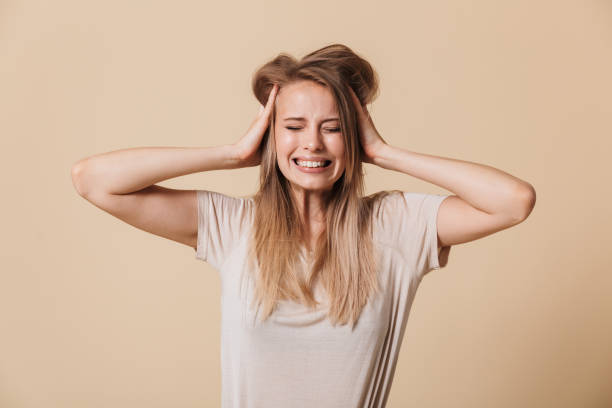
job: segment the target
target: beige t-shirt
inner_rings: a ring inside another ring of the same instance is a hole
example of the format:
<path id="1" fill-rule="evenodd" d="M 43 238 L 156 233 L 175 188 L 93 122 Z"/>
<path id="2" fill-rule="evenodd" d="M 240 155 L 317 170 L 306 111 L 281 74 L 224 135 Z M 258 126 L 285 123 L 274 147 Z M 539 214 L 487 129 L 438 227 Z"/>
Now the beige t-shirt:
<path id="1" fill-rule="evenodd" d="M 451 246 L 443 247 L 438 253 L 436 219 L 439 206 L 448 195 L 427 194 L 407 192 L 393 193 L 383 198 L 373 214 L 373 228 L 374 246 L 381 261 L 380 275 L 381 295 L 375 297 L 365 306 L 353 331 L 349 325 L 332 327 L 326 316 L 324 290 L 314 288 L 315 299 L 322 304 L 315 310 L 288 300 L 278 302 L 277 310 L 263 323 L 258 321 L 255 311 L 248 307 L 252 301 L 254 284 L 246 270 L 246 256 L 248 232 L 251 227 L 254 205 L 252 198 L 238 198 L 206 190 L 198 190 L 198 232 L 196 258 L 207 262 L 218 271 L 221 279 L 221 347 L 222 407 L 258 408 L 315 407 L 384 407 L 388 397 L 411 305 L 422 277 L 429 271 L 446 266 Z"/>

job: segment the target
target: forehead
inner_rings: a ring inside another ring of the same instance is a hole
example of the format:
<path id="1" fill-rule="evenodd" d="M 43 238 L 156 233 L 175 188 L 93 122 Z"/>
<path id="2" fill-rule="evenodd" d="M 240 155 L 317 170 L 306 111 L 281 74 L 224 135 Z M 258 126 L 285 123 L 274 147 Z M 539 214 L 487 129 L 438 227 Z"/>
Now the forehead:
<path id="1" fill-rule="evenodd" d="M 323 116 L 337 115 L 338 112 L 335 100 L 330 90 L 326 87 L 311 81 L 304 80 L 284 86 L 280 89 L 275 102 L 275 107 L 279 118 L 283 119 L 287 117 L 302 117 L 314 119 Z"/>

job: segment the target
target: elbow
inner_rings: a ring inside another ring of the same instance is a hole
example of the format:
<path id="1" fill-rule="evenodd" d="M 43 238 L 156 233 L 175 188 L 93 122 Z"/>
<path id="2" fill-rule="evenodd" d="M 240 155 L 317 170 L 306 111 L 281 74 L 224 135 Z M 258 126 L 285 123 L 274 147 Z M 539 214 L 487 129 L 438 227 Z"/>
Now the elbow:
<path id="1" fill-rule="evenodd" d="M 517 222 L 521 222 L 528 218 L 534 207 L 536 202 L 536 193 L 535 189 L 531 184 L 527 183 L 522 183 L 517 189 L 514 193 L 515 207 L 514 217 Z"/>
<path id="2" fill-rule="evenodd" d="M 86 193 L 85 185 L 84 180 L 85 166 L 85 162 L 82 160 L 77 162 L 72 166 L 71 171 L 71 177 L 73 186 L 77 192 L 80 196 L 85 197 Z"/>

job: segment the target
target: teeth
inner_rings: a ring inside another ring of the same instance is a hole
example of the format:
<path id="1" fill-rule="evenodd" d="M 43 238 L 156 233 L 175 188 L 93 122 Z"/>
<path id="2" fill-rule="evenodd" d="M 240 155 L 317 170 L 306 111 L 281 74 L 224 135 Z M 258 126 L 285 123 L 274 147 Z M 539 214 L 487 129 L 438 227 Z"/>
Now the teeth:
<path id="1" fill-rule="evenodd" d="M 318 162 L 310 161 L 306 161 L 296 160 L 297 164 L 303 167 L 322 167 L 325 165 L 325 161 Z"/>

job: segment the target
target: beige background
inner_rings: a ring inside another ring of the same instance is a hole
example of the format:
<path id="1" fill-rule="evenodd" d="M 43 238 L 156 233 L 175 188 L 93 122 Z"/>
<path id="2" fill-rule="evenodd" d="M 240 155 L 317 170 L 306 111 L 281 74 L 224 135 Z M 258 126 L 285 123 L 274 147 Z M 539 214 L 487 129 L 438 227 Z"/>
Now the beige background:
<path id="1" fill-rule="evenodd" d="M 300 57 L 331 42 L 342 42 L 369 60 L 381 76 L 381 93 L 370 109 L 379 131 L 388 142 L 410 150 L 493 165 L 535 185 L 538 204 L 526 222 L 477 241 L 453 247 L 447 268 L 426 276 L 412 308 L 388 407 L 612 407 L 612 274 L 610 270 L 612 90 L 612 3 L 608 1 L 434 1 L 430 2 L 280 1 L 229 3 L 185 1 L 5 1 L 0 2 L 0 116 L 2 188 L 0 290 L 0 408 L 105 407 L 215 407 L 220 405 L 220 284 L 217 271 L 196 259 L 192 248 L 141 231 L 110 216 L 78 196 L 70 181 L 70 166 L 83 156 L 136 146 L 207 146 L 235 142 L 246 131 L 258 107 L 249 87 L 253 70 L 283 50 Z M 204 188 L 236 195 L 254 193 L 259 170 L 252 168 L 190 175 L 161 183 L 174 188 Z M 404 174 L 366 165 L 368 192 L 391 188 L 432 193 L 450 192 Z"/>

